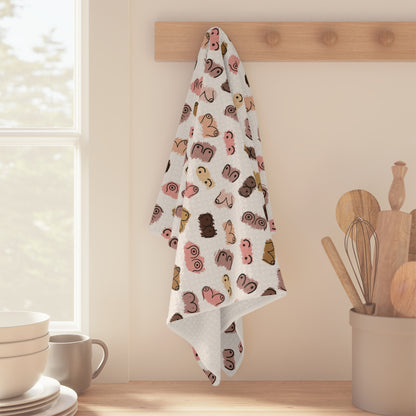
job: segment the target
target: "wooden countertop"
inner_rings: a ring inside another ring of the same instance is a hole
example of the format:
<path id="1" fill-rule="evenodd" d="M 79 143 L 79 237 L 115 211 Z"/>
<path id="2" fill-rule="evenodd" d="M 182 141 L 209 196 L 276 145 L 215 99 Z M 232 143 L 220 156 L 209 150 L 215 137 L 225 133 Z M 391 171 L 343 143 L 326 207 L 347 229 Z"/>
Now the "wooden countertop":
<path id="1" fill-rule="evenodd" d="M 219 416 L 234 414 L 240 416 L 272 415 L 277 416 L 341 416 L 372 415 L 355 407 L 351 400 L 351 381 L 223 381 L 219 387 L 213 387 L 206 381 L 137 381 L 124 384 L 110 384 L 96 383 L 85 393 L 79 397 L 79 408 L 77 416 L 129 416 L 133 415 L 204 416 L 212 415 Z"/>

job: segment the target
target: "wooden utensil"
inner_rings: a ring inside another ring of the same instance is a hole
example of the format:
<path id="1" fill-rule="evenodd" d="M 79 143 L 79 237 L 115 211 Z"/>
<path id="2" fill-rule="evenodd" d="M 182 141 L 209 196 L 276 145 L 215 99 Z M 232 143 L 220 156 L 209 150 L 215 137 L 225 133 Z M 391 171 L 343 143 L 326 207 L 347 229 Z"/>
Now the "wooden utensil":
<path id="1" fill-rule="evenodd" d="M 366 314 L 366 310 L 351 279 L 339 254 L 331 238 L 327 236 L 322 239 L 321 242 L 326 253 L 339 279 L 353 306 L 357 312 L 361 313 Z"/>
<path id="2" fill-rule="evenodd" d="M 399 268 L 395 274 L 392 282 L 390 291 L 391 301 L 394 307 L 398 313 L 405 317 L 416 317 L 416 262 L 412 261 L 404 264 Z"/>
<path id="3" fill-rule="evenodd" d="M 375 226 L 377 217 L 380 207 L 376 198 L 369 192 L 364 190 L 358 189 L 359 190 L 354 190 L 344 193 L 339 200 L 336 207 L 336 219 L 339 226 L 344 233 L 346 232 L 350 224 L 356 217 L 360 217 L 369 222 L 374 228 Z"/>
<path id="4" fill-rule="evenodd" d="M 399 211 L 404 201 L 405 197 L 404 179 L 407 169 L 404 162 L 396 162 L 392 168 L 393 176 L 393 181 L 389 193 L 389 200 L 392 211 L 380 211 L 377 217 L 376 230 L 379 241 L 379 256 L 378 273 L 374 295 L 374 301 L 376 305 L 375 314 L 381 316 L 395 316 L 395 310 L 390 298 L 390 288 L 394 275 L 400 266 L 407 262 L 409 254 L 409 247 L 411 223 L 411 215 L 407 213 Z"/>
<path id="5" fill-rule="evenodd" d="M 415 209 L 410 212 L 411 218 L 411 229 L 410 233 L 409 252 L 408 261 L 416 261 L 416 209 Z"/>
<path id="6" fill-rule="evenodd" d="M 380 211 L 380 207 L 376 198 L 369 192 L 359 189 L 350 191 L 342 195 L 337 204 L 336 209 L 336 219 L 339 226 L 344 233 L 346 233 L 351 223 L 358 217 L 363 219 L 369 222 L 373 228 L 375 228 L 377 216 Z M 364 239 L 362 233 L 358 233 L 356 243 L 358 260 L 361 270 L 365 270 L 372 263 L 370 255 L 371 251 L 368 246 L 369 242 L 368 239 Z M 370 289 L 367 285 L 367 282 L 363 281 L 364 289 L 365 293 L 369 293 Z M 371 270 L 369 270 L 369 275 L 371 275 Z"/>

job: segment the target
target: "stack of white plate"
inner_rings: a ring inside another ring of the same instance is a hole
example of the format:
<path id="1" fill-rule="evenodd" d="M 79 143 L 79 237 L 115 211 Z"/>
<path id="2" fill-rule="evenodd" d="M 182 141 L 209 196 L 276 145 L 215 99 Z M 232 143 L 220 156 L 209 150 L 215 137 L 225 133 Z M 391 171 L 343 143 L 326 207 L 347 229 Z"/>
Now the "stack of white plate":
<path id="1" fill-rule="evenodd" d="M 77 394 L 70 388 L 63 386 L 56 380 L 50 377 L 42 376 L 36 384 L 32 388 L 21 395 L 13 398 L 0 400 L 0 416 L 16 416 L 20 415 L 47 416 L 71 416 L 76 414 L 77 410 Z"/>

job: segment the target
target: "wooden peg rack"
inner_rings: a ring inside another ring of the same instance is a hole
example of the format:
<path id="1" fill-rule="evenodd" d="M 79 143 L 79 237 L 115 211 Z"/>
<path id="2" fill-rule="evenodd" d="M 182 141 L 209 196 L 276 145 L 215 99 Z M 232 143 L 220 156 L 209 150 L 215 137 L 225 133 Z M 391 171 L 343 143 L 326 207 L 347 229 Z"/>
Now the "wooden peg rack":
<path id="1" fill-rule="evenodd" d="M 416 22 L 155 22 L 155 61 L 195 61 L 205 31 L 212 26 L 220 26 L 227 34 L 234 44 L 242 60 L 249 61 L 416 61 Z"/>

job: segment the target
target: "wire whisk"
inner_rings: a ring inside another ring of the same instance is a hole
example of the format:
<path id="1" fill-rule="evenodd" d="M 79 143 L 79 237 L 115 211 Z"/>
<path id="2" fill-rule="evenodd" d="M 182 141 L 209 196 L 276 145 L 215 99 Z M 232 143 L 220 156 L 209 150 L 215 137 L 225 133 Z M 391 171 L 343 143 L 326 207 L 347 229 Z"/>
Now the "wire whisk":
<path id="1" fill-rule="evenodd" d="M 356 217 L 347 228 L 344 240 L 344 248 L 361 292 L 366 304 L 369 305 L 373 304 L 374 294 L 374 289 L 376 281 L 379 252 L 379 241 L 374 227 L 366 220 L 360 217 Z"/>

